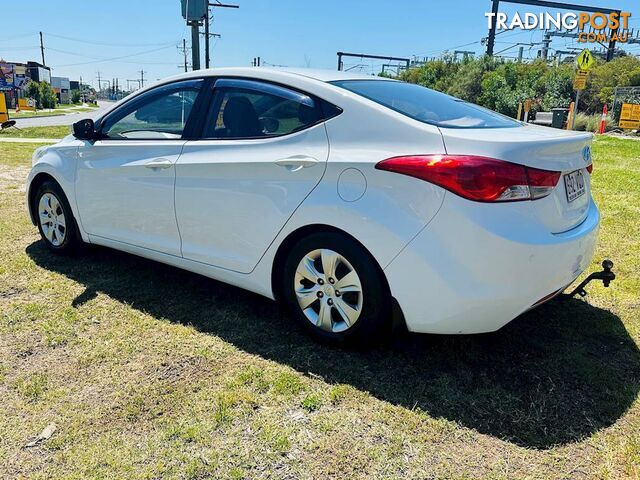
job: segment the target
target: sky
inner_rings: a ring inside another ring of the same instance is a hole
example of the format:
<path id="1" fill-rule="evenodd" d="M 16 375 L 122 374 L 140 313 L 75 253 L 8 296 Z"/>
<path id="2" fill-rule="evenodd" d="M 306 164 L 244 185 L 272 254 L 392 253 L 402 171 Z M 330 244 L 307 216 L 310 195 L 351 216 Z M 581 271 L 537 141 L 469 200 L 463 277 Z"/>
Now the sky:
<path id="1" fill-rule="evenodd" d="M 484 52 L 479 40 L 487 34 L 487 21 L 483 14 L 491 9 L 491 0 L 461 0 L 457 1 L 407 0 L 224 0 L 223 3 L 238 3 L 239 9 L 215 8 L 211 32 L 220 33 L 222 38 L 212 40 L 212 66 L 249 66 L 254 57 L 261 57 L 263 64 L 336 69 L 338 51 L 407 57 L 439 56 L 443 51 L 457 49 Z M 183 71 L 184 58 L 179 49 L 184 38 L 190 47 L 190 32 L 181 16 L 180 0 L 23 0 L 3 2 L 0 35 L 0 59 L 18 62 L 41 61 L 38 32 L 43 31 L 46 65 L 52 67 L 52 75 L 64 76 L 96 85 L 98 71 L 103 79 L 118 78 L 120 86 L 127 87 L 127 81 L 141 78 L 140 70 L 144 71 L 145 84 Z M 511 47 L 504 55 L 517 55 L 517 42 L 529 43 L 541 40 L 541 31 L 515 31 L 498 35 L 495 52 Z M 574 0 L 573 3 L 621 9 L 632 13 L 631 27 L 640 29 L 640 6 L 637 0 Z M 377 73 L 382 63 L 345 58 L 345 67 L 369 73 Z M 539 8 L 503 4 L 501 12 L 541 12 Z M 576 45 L 575 40 L 556 38 L 552 47 L 558 49 Z M 534 57 L 540 46 L 525 46 L 525 55 Z M 640 44 L 625 47 L 635 54 L 640 54 Z"/>

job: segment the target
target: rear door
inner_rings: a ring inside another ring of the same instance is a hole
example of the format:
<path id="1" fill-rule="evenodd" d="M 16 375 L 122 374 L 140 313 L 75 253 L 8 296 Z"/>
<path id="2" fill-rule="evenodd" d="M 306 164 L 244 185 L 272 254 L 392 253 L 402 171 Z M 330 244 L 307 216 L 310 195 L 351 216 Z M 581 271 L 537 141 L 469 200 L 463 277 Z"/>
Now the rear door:
<path id="1" fill-rule="evenodd" d="M 323 122 L 325 116 L 319 100 L 305 93 L 266 82 L 241 79 L 217 79 L 213 97 L 200 139 L 187 141 L 177 163 L 175 200 L 177 218 L 182 240 L 182 253 L 185 258 L 244 273 L 250 272 L 298 206 L 319 182 L 324 173 L 329 150 L 327 134 Z"/>

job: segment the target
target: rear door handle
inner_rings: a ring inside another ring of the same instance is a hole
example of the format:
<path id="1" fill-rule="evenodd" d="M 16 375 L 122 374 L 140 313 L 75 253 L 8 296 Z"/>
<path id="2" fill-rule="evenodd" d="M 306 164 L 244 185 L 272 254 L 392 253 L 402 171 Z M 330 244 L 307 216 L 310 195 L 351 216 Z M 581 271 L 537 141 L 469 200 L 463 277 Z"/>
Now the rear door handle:
<path id="1" fill-rule="evenodd" d="M 163 158 L 157 158 L 155 159 L 150 161 L 144 164 L 145 168 L 158 169 L 164 169 L 169 168 L 173 165 L 171 161 L 167 159 Z"/>
<path id="2" fill-rule="evenodd" d="M 319 163 L 317 159 L 309 156 L 301 155 L 295 155 L 290 157 L 284 158 L 276 161 L 275 164 L 279 166 L 282 166 L 293 172 L 297 171 L 303 168 L 313 167 Z"/>

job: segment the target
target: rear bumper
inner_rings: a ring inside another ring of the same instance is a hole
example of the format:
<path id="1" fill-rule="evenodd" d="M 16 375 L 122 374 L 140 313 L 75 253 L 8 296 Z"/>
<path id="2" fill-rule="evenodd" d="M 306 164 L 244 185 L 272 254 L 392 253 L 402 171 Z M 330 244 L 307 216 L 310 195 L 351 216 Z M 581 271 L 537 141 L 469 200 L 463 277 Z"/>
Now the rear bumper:
<path id="1" fill-rule="evenodd" d="M 587 217 L 581 224 L 562 234 L 552 234 L 537 218 L 530 202 L 495 204 L 473 203 L 448 193 L 441 210 L 428 226 L 412 240 L 385 269 L 392 293 L 402 309 L 408 329 L 415 332 L 447 334 L 465 334 L 491 332 L 500 328 L 550 294 L 564 288 L 575 280 L 590 264 L 596 243 L 600 216 L 595 203 L 590 199 Z"/>

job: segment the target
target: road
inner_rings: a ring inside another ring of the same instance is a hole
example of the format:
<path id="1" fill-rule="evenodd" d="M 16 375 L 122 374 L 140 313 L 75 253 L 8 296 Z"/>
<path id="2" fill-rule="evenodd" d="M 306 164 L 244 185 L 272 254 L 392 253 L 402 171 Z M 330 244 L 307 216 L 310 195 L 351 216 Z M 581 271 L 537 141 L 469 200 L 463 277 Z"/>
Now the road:
<path id="1" fill-rule="evenodd" d="M 98 102 L 99 107 L 93 111 L 46 117 L 36 117 L 20 119 L 16 119 L 16 126 L 22 128 L 27 127 L 48 126 L 71 125 L 79 120 L 86 118 L 90 118 L 94 119 L 101 115 L 104 111 L 112 106 L 114 102 L 102 100 Z"/>

